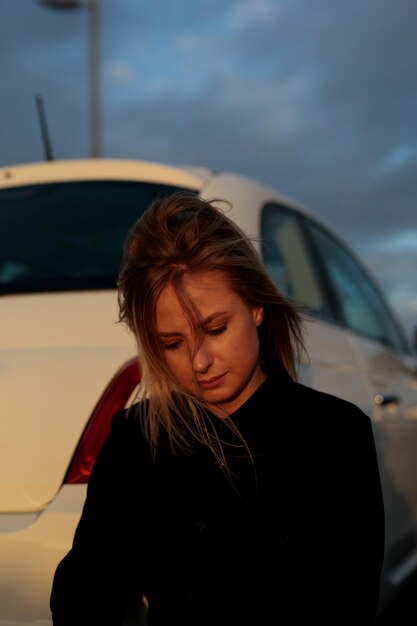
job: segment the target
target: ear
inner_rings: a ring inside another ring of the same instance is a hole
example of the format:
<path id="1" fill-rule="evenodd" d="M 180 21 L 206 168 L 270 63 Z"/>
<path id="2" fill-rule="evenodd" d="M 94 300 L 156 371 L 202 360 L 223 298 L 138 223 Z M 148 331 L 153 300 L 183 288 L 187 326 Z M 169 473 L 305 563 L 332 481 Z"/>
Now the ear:
<path id="1" fill-rule="evenodd" d="M 253 317 L 256 327 L 258 327 L 261 323 L 263 319 L 263 307 L 261 306 L 256 306 L 258 307 L 253 307 L 252 310 Z"/>

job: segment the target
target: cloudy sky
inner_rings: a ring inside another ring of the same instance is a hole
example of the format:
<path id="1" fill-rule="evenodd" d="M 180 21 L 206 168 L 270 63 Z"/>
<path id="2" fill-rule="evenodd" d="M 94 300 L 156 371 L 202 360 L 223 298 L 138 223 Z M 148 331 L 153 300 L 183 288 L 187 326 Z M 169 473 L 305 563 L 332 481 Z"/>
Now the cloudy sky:
<path id="1" fill-rule="evenodd" d="M 199 165 L 238 172 L 266 182 L 317 213 L 360 253 L 385 289 L 394 308 L 410 332 L 417 324 L 417 0 L 146 0 L 98 0 L 100 20 L 101 69 L 101 156 L 147 159 L 171 163 Z M 36 94 L 43 97 L 55 158 L 90 157 L 88 113 L 88 14 L 85 7 L 72 11 L 44 9 L 38 0 L 0 0 L 0 166 L 44 159 L 35 101 Z"/>

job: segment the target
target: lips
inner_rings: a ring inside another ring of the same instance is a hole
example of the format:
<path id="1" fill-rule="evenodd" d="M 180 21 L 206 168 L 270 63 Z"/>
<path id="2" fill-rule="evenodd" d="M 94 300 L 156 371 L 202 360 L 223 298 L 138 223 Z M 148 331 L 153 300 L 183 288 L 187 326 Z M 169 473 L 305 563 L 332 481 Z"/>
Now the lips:
<path id="1" fill-rule="evenodd" d="M 197 381 L 199 386 L 204 389 L 211 389 L 216 387 L 220 385 L 223 381 L 226 375 L 227 374 L 220 374 L 222 375 L 212 377 L 208 379 L 203 380 L 199 380 Z"/>

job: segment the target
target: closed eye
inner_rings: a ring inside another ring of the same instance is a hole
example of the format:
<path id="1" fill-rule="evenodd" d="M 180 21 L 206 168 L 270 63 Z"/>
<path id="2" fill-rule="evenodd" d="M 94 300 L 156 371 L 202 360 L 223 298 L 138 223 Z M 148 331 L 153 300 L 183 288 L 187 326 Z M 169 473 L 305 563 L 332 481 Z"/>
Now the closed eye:
<path id="1" fill-rule="evenodd" d="M 219 335 L 223 333 L 227 330 L 227 325 L 223 325 L 223 326 L 217 328 L 209 329 L 205 330 L 206 334 L 213 336 Z"/>
<path id="2" fill-rule="evenodd" d="M 162 346 L 164 350 L 174 350 L 178 348 L 182 342 L 182 340 L 176 340 L 171 342 L 165 343 L 163 343 Z"/>

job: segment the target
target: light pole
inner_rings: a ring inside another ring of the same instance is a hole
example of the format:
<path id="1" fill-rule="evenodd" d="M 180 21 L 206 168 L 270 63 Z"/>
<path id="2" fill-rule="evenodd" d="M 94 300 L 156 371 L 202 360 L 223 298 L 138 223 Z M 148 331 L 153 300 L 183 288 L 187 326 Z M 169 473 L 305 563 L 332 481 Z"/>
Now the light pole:
<path id="1" fill-rule="evenodd" d="M 90 135 L 91 157 L 100 157 L 101 149 L 101 136 L 100 138 L 101 118 L 100 81 L 100 53 L 99 30 L 99 15 L 98 0 L 38 0 L 40 5 L 49 8 L 68 10 L 80 9 L 85 8 L 88 14 L 88 37 L 89 59 L 89 97 Z"/>

